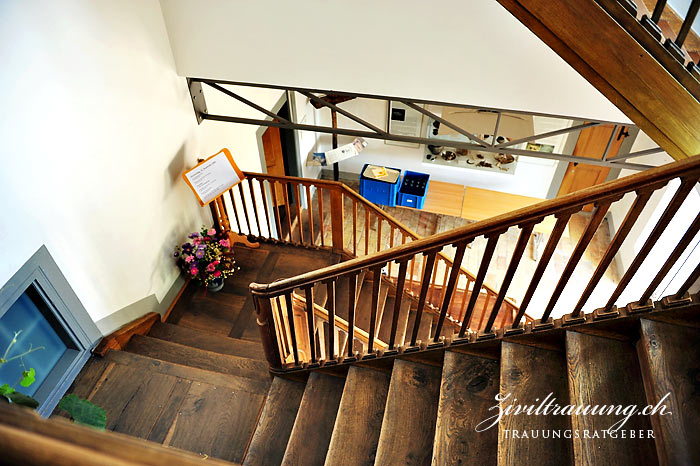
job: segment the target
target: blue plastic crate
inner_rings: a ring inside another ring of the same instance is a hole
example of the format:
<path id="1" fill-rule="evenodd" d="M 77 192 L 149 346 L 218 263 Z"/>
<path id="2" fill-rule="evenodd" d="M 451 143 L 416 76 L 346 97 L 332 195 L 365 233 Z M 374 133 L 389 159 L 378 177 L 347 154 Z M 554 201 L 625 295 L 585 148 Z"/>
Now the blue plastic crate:
<path id="1" fill-rule="evenodd" d="M 360 179 L 360 194 L 373 203 L 392 207 L 396 206 L 396 202 L 397 194 L 401 178 L 401 170 L 396 168 L 384 167 L 388 170 L 393 170 L 398 172 L 398 176 L 395 181 L 391 182 L 377 179 L 372 179 L 365 176 L 365 171 L 370 164 L 365 164 L 361 172 Z"/>
<path id="2" fill-rule="evenodd" d="M 419 209 L 423 208 L 429 183 L 429 175 L 423 173 L 408 171 L 406 171 L 403 177 L 402 183 L 398 192 L 397 201 L 398 205 L 407 207 L 411 207 Z"/>

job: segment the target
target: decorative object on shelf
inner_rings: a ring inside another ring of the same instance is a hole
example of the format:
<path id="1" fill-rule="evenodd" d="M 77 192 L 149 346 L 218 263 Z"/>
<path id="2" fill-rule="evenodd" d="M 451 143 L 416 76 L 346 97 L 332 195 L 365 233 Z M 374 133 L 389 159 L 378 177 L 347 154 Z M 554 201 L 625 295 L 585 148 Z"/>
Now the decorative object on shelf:
<path id="1" fill-rule="evenodd" d="M 442 153 L 443 147 L 444 146 L 432 145 L 427 145 L 427 147 L 431 154 L 436 156 L 440 154 L 441 151 Z"/>
<path id="2" fill-rule="evenodd" d="M 219 291 L 223 286 L 223 280 L 231 275 L 240 268 L 235 266 L 235 261 L 230 253 L 231 245 L 227 234 L 218 232 L 215 228 L 208 229 L 204 226 L 200 232 L 194 232 L 187 236 L 190 240 L 175 248 L 174 256 L 180 269 L 189 277 L 212 291 Z"/>
<path id="3" fill-rule="evenodd" d="M 469 150 L 467 149 L 461 148 L 457 148 L 455 151 L 456 154 L 460 156 L 466 156 L 469 154 Z"/>
<path id="4" fill-rule="evenodd" d="M 442 160 L 451 161 L 457 158 L 455 152 L 451 151 L 448 150 L 441 153 Z"/>
<path id="5" fill-rule="evenodd" d="M 494 157 L 499 164 L 507 164 L 512 163 L 515 159 L 515 158 L 512 154 L 499 153 Z"/>

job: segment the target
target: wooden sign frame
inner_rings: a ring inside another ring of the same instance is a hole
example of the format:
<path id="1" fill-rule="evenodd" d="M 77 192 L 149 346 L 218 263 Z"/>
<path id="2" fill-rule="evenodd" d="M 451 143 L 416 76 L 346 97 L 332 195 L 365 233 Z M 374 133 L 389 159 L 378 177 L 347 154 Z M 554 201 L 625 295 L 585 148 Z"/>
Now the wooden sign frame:
<path id="1" fill-rule="evenodd" d="M 184 180 L 193 192 L 201 206 L 205 206 L 212 202 L 234 186 L 235 186 L 245 179 L 245 175 L 238 167 L 234 161 L 230 152 L 227 148 L 223 148 L 222 150 L 200 162 L 196 165 L 182 174 Z M 197 190 L 193 185 L 187 176 L 191 172 L 196 171 L 201 165 L 205 164 L 215 157 L 219 156 L 223 153 L 238 177 L 240 179 L 231 185 L 222 190 L 206 202 L 202 200 Z"/>

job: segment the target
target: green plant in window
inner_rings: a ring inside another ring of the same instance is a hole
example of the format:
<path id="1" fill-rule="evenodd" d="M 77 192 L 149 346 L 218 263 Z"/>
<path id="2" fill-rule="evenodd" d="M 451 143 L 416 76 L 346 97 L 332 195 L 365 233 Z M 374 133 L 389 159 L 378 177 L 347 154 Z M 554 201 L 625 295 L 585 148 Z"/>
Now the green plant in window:
<path id="1" fill-rule="evenodd" d="M 19 379 L 12 387 L 7 383 L 0 385 L 0 395 L 12 403 L 29 407 L 35 409 L 39 405 L 38 401 L 30 396 L 17 391 L 14 387 L 18 384 L 25 388 L 30 386 L 35 382 L 36 376 L 35 368 L 27 368 L 24 363 L 23 357 L 36 351 L 46 349 L 42 346 L 34 348 L 30 343 L 29 350 L 10 357 L 10 353 L 13 347 L 17 342 L 19 336 L 22 332 L 22 330 L 15 332 L 13 337 L 0 360 L 0 367 L 9 362 L 19 359 L 23 369 Z"/>
<path id="2" fill-rule="evenodd" d="M 6 383 L 0 385 L 0 399 L 4 398 L 11 403 L 35 409 L 39 406 L 39 402 L 32 397 L 17 391 L 14 387 L 18 384 L 25 388 L 31 386 L 36 380 L 36 372 L 34 368 L 27 368 L 24 363 L 23 357 L 33 352 L 46 349 L 42 346 L 34 348 L 31 343 L 28 350 L 14 356 L 10 356 L 10 352 L 22 331 L 16 331 L 13 338 L 8 345 L 0 361 L 0 367 L 9 362 L 19 359 L 23 369 L 19 380 L 12 386 Z M 68 412 L 76 423 L 82 424 L 104 430 L 106 426 L 106 413 L 104 409 L 92 403 L 73 394 L 68 394 L 59 403 L 59 408 Z"/>

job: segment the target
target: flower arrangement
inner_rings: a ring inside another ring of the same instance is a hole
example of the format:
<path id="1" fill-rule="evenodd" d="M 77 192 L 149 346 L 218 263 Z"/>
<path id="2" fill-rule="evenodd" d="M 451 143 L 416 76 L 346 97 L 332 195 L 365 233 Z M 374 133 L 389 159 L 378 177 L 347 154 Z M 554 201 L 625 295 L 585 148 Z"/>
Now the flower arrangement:
<path id="1" fill-rule="evenodd" d="M 175 248 L 174 256 L 177 260 L 177 264 L 184 273 L 204 286 L 220 281 L 231 275 L 238 269 L 232 256 L 224 254 L 230 252 L 231 244 L 225 232 L 219 233 L 213 228 L 209 229 L 203 226 L 200 232 L 194 232 L 188 235 L 189 241 Z"/>

